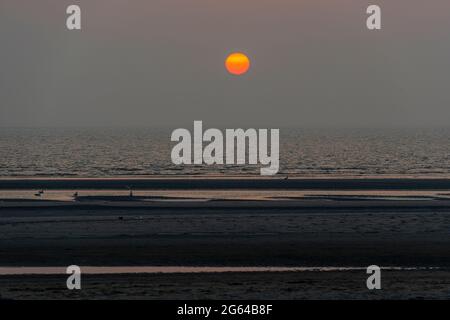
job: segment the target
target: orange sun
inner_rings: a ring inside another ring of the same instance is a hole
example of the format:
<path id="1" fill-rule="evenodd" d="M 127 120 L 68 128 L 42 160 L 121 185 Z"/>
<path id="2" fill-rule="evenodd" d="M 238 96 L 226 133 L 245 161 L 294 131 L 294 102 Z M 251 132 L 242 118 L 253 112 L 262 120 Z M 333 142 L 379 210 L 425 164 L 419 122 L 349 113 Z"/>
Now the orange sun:
<path id="1" fill-rule="evenodd" d="M 228 72 L 234 75 L 240 75 L 244 74 L 249 70 L 250 66 L 250 61 L 248 57 L 244 54 L 242 53 L 231 53 L 227 58 L 225 62 L 225 66 Z"/>

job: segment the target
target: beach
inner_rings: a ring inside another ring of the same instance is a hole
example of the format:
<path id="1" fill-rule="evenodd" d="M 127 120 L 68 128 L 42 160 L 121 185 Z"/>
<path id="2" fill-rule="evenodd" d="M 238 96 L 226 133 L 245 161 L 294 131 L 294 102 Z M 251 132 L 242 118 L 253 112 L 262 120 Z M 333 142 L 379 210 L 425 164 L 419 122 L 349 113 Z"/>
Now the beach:
<path id="1" fill-rule="evenodd" d="M 157 179 L 157 187 L 148 186 L 154 181 L 137 179 L 131 197 L 127 188 L 117 189 L 101 179 L 94 179 L 91 187 L 76 189 L 90 180 L 78 179 L 44 180 L 34 179 L 27 181 L 17 180 L 15 188 L 0 187 L 0 267 L 22 267 L 111 266 L 206 267 L 203 272 L 196 274 L 177 272 L 166 274 L 112 274 L 86 275 L 86 290 L 74 295 L 58 288 L 65 285 L 65 275 L 0 275 L 2 298 L 58 297 L 79 298 L 127 297 L 131 298 L 168 299 L 207 297 L 246 299 L 250 298 L 285 299 L 349 298 L 404 299 L 427 297 L 449 298 L 450 238 L 450 190 L 448 180 L 442 179 L 435 186 L 431 180 L 422 181 L 402 179 L 395 189 L 380 189 L 379 185 L 361 190 L 345 187 L 350 185 L 368 185 L 368 181 L 348 180 L 343 187 L 340 181 L 325 180 L 316 183 L 329 183 L 321 189 L 302 188 L 300 183 L 310 183 L 292 179 L 294 187 L 286 189 L 281 178 L 267 188 L 247 188 L 251 180 L 226 178 L 217 182 L 221 188 L 175 188 L 177 179 L 169 179 L 163 187 L 161 179 Z M 209 273 L 207 267 L 310 267 L 319 269 L 294 272 L 231 272 Z M 385 269 L 387 280 L 384 290 L 372 295 L 365 286 L 366 273 L 364 267 L 377 265 Z M 215 178 L 200 179 L 180 179 L 198 186 L 215 183 Z M 29 185 L 30 181 L 39 184 L 45 193 L 38 197 L 35 190 L 20 187 Z M 42 285 L 56 288 L 47 297 L 41 291 Z M 384 186 L 396 186 L 395 181 L 384 180 Z M 113 186 L 124 181 L 111 179 Z M 61 181 L 66 181 L 66 188 L 60 187 Z M 257 178 L 261 184 L 266 180 Z M 324 272 L 323 267 L 332 268 Z"/>
<path id="2" fill-rule="evenodd" d="M 383 272 L 382 289 L 369 291 L 365 285 L 366 276 L 365 272 L 343 272 L 247 273 L 164 274 L 129 274 L 85 276 L 82 279 L 82 289 L 70 291 L 65 288 L 66 276 L 0 276 L 0 294 L 5 299 L 145 299 L 158 300 L 201 299 L 205 300 L 216 299 L 228 300 L 243 299 L 267 299 L 271 300 L 290 299 L 305 299 L 309 300 L 338 299 L 449 299 L 450 273 L 447 271 L 389 271 Z"/>

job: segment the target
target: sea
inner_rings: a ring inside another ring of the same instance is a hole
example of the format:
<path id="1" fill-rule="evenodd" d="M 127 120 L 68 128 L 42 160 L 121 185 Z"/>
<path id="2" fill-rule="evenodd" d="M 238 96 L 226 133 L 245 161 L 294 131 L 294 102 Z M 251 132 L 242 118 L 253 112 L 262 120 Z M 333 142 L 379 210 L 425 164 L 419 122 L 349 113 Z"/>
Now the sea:
<path id="1" fill-rule="evenodd" d="M 0 128 L 0 177 L 104 177 L 170 175 L 259 175 L 260 165 L 187 165 L 179 166 L 172 164 L 170 154 L 175 142 L 170 141 L 171 129 L 137 128 Z M 280 128 L 280 174 L 325 177 L 372 176 L 388 175 L 399 176 L 427 176 L 450 177 L 450 128 L 427 129 L 312 129 Z"/>

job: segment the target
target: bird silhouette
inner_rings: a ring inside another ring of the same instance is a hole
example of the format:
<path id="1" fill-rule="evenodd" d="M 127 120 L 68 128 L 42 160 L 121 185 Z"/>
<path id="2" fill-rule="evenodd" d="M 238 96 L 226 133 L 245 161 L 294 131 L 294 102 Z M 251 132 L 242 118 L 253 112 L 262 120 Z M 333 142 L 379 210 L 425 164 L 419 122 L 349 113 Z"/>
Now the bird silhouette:
<path id="1" fill-rule="evenodd" d="M 129 189 L 129 197 L 133 197 L 133 193 L 132 186 L 126 186 L 127 189 Z"/>

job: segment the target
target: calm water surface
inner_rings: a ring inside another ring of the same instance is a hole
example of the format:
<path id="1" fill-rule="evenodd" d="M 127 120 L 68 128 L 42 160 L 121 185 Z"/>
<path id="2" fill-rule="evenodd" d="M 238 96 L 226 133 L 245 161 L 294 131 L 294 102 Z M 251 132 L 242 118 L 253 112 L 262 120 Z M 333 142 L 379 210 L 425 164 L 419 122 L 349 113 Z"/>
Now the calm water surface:
<path id="1" fill-rule="evenodd" d="M 170 140 L 171 130 L 136 128 L 131 129 L 93 128 L 64 129 L 50 128 L 29 129 L 19 128 L 0 128 L 0 176 L 89 176 L 93 177 L 116 176 L 193 174 L 252 174 L 259 175 L 259 166 L 176 166 L 171 163 L 170 152 L 174 144 Z M 450 175 L 450 129 L 354 130 L 318 130 L 280 129 L 280 173 L 310 176 L 354 176 L 377 175 L 420 175 L 431 176 Z"/>

